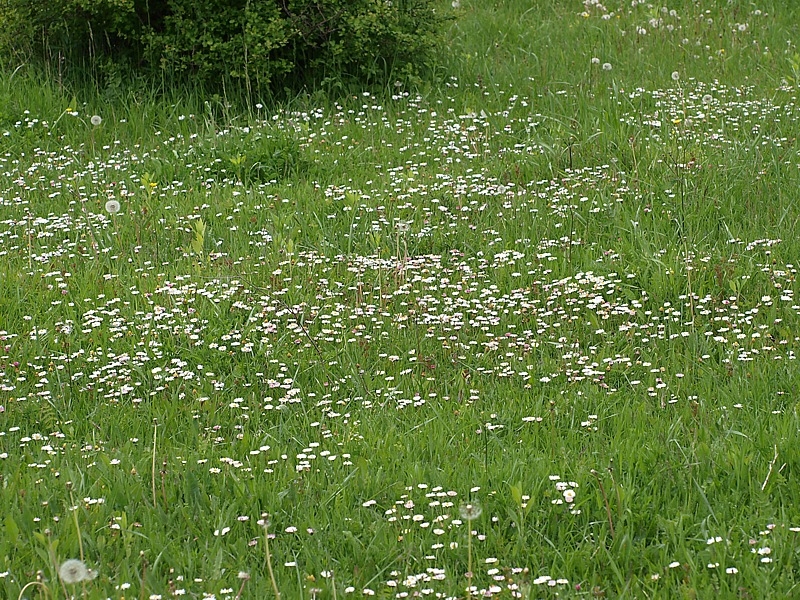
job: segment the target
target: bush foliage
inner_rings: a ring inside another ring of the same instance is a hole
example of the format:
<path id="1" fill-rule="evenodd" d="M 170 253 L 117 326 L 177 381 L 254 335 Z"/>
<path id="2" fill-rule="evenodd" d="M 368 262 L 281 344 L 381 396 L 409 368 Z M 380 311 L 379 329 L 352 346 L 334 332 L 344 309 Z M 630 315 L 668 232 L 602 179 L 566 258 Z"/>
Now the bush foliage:
<path id="1" fill-rule="evenodd" d="M 434 0 L 204 0 L 166 0 L 158 3 L 145 0 L 8 0 L 0 5 L 0 46 L 7 54 L 39 57 L 62 68 L 88 63 L 96 70 L 133 67 L 135 71 L 154 75 L 181 76 L 214 85 L 229 79 L 242 81 L 248 89 L 261 89 L 291 81 L 317 81 L 337 79 L 379 80 L 417 73 L 429 63 L 438 42 L 443 16 L 434 9 Z"/>

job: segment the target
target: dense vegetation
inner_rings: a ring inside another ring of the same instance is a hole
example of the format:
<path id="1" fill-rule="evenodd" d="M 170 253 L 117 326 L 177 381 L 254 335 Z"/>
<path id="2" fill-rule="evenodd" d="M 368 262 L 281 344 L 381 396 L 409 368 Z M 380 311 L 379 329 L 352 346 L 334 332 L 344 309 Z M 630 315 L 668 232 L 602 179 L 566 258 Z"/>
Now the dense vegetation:
<path id="1" fill-rule="evenodd" d="M 249 94 L 270 92 L 281 85 L 297 88 L 299 83 L 313 85 L 347 82 L 385 82 L 391 77 L 408 80 L 429 69 L 440 40 L 446 12 L 436 10 L 434 0 L 299 0 L 281 1 L 249 0 L 167 0 L 161 3 L 138 0 L 9 0 L 0 7 L 0 52 L 17 59 L 47 64 L 58 76 L 72 79 L 89 75 L 102 89 L 133 78 L 167 82 L 187 82 L 220 92 L 226 83 Z"/>

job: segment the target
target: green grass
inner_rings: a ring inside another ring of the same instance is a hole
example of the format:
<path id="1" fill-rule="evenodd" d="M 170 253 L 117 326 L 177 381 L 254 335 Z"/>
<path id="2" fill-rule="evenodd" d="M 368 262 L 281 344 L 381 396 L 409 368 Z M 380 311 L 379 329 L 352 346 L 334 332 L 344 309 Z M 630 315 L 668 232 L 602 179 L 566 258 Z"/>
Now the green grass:
<path id="1" fill-rule="evenodd" d="M 797 366 L 800 159 L 797 145 L 796 9 L 781 2 L 674 2 L 675 15 L 628 2 L 607 20 L 597 7 L 562 1 L 462 3 L 447 35 L 452 44 L 434 78 L 417 89 L 357 90 L 337 98 L 314 94 L 250 110 L 188 93 L 169 98 L 131 87 L 109 105 L 101 95 L 60 88 L 27 65 L 0 81 L 0 392 L 0 596 L 36 598 L 273 597 L 260 519 L 269 519 L 271 566 L 283 598 L 418 597 L 784 598 L 796 595 L 800 537 Z M 73 589 L 58 582 L 57 565 L 80 556 L 99 576 Z M 460 512 L 466 503 L 479 503 L 482 514 L 468 521 Z M 105 212 L 109 198 L 121 202 L 119 214 Z"/>

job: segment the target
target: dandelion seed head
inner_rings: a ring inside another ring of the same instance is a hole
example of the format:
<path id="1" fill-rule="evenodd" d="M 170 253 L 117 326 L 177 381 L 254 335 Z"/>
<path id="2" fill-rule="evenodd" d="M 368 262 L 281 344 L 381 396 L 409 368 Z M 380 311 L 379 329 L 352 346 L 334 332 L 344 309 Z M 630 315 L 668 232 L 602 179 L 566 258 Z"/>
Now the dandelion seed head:
<path id="1" fill-rule="evenodd" d="M 93 578 L 90 572 L 82 561 L 78 559 L 69 559 L 64 561 L 59 568 L 59 577 L 66 585 L 73 585 L 83 581 L 89 580 Z"/>
<path id="2" fill-rule="evenodd" d="M 464 519 L 471 520 L 477 519 L 482 513 L 482 508 L 478 502 L 474 501 L 473 502 L 465 503 L 460 506 L 459 509 L 460 514 Z"/>

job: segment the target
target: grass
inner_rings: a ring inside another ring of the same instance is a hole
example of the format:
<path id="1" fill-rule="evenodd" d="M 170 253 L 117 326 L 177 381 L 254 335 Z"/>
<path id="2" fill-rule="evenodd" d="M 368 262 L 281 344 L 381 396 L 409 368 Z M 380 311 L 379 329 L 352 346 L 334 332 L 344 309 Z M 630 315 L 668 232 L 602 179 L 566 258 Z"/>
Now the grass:
<path id="1" fill-rule="evenodd" d="M 154 96 L 133 87 L 108 104 L 99 96 L 61 88 L 26 67 L 1 76 L 0 199 L 0 596 L 38 598 L 254 598 L 441 597 L 768 598 L 795 595 L 799 557 L 797 351 L 798 187 L 796 9 L 779 2 L 674 2 L 665 13 L 657 6 L 541 1 L 460 4 L 448 35 L 452 45 L 436 80 L 415 89 L 364 90 L 339 97 L 299 96 L 281 105 L 239 110 L 220 98 Z M 57 575 L 61 562 L 82 556 L 98 576 L 81 586 L 63 586 Z M 109 198 L 121 203 L 117 215 L 105 211 Z"/>

